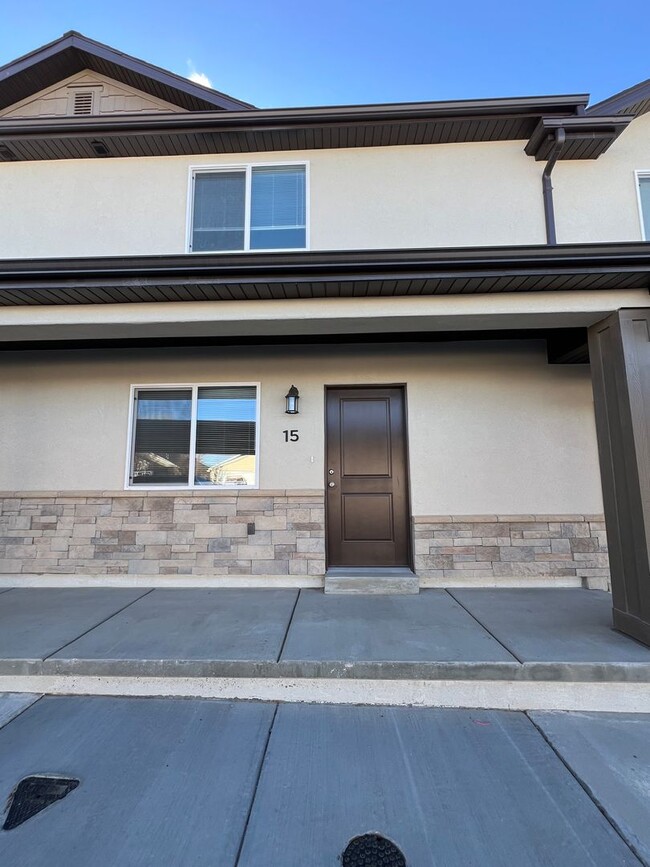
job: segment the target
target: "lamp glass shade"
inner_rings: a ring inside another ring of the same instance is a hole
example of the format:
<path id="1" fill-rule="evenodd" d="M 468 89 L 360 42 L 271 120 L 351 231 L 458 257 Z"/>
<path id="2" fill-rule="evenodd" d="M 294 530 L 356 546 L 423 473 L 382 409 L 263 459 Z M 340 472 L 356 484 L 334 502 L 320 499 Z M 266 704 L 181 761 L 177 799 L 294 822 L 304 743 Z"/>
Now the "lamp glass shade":
<path id="1" fill-rule="evenodd" d="M 285 397 L 286 404 L 285 413 L 288 414 L 298 414 L 299 410 L 298 408 L 299 402 L 299 393 L 295 385 L 292 385 L 287 393 Z"/>

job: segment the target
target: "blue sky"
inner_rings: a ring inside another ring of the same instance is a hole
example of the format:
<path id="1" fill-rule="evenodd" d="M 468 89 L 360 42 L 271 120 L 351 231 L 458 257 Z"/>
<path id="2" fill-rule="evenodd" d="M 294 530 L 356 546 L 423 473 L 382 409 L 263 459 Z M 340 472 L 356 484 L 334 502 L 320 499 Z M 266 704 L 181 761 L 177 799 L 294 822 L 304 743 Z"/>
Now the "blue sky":
<path id="1" fill-rule="evenodd" d="M 439 3 L 433 0 L 331 0 L 324 2 L 280 0 L 211 0 L 142 2 L 118 0 L 105 4 L 80 0 L 46 2 L 0 0 L 0 65 L 73 30 L 185 76 L 192 72 L 206 76 L 215 88 L 262 107 L 389 102 L 591 92 L 593 102 L 650 77 L 650 2 L 623 0 L 617 4 L 600 0 L 550 0 L 543 4 L 507 1 Z"/>

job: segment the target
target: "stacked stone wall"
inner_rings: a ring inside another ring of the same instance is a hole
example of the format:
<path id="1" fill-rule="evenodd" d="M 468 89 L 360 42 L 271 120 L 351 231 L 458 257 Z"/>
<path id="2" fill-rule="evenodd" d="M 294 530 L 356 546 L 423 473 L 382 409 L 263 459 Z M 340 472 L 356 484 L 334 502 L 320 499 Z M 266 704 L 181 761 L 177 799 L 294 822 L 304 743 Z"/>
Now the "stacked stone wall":
<path id="1" fill-rule="evenodd" d="M 273 491 L 175 492 L 40 492 L 3 495 L 0 516 L 0 573 L 139 574 L 181 575 L 186 574 L 219 575 L 324 575 L 324 495 L 318 491 Z"/>
<path id="2" fill-rule="evenodd" d="M 325 523 L 323 491 L 257 491 L 187 492 L 11 492 L 0 495 L 0 573 L 16 574 L 264 576 L 323 576 L 325 569 Z M 506 582 L 510 579 L 575 579 L 594 587 L 608 587 L 609 573 L 606 533 L 602 515 L 490 515 L 482 516 L 416 516 L 413 521 L 415 571 L 425 584 Z"/>
<path id="3" fill-rule="evenodd" d="M 609 566 L 604 517 L 593 515 L 498 515 L 476 516 L 419 516 L 414 518 L 415 569 L 419 576 L 443 584 L 447 580 L 493 579 L 504 582 L 508 579 L 541 578 L 580 578 L 586 586 L 605 588 L 609 587 Z"/>

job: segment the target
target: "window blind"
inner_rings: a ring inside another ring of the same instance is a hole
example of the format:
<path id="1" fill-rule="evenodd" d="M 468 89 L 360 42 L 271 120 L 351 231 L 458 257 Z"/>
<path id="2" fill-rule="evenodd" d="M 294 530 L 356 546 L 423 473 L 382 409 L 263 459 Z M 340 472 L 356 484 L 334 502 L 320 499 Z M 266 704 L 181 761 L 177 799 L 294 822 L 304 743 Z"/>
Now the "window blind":
<path id="1" fill-rule="evenodd" d="M 191 389 L 171 390 L 140 390 L 136 391 L 135 435 L 132 480 L 134 484 L 187 483 L 189 466 L 191 421 L 192 394 Z"/>
<path id="2" fill-rule="evenodd" d="M 251 193 L 251 228 L 250 245 L 251 249 L 296 248 L 304 247 L 306 242 L 306 207 L 305 166 L 263 166 L 252 168 Z"/>
<path id="3" fill-rule="evenodd" d="M 195 452 L 196 458 L 195 480 L 197 484 L 216 483 L 223 477 L 222 467 L 233 464 L 234 459 L 255 455 L 256 435 L 256 388 L 252 386 L 199 387 L 198 393 L 196 444 Z M 254 462 L 247 461 L 246 470 L 252 469 L 254 475 Z"/>

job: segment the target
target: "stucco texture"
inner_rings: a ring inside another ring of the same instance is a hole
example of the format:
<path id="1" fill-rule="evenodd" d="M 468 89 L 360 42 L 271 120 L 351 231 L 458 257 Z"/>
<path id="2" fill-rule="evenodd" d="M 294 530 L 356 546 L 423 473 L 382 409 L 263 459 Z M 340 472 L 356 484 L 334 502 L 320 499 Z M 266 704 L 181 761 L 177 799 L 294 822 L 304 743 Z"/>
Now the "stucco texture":
<path id="1" fill-rule="evenodd" d="M 602 507 L 589 369 L 585 366 L 548 366 L 543 341 L 481 341 L 404 346 L 251 348 L 38 353 L 4 353 L 2 361 L 0 490 L 12 490 L 121 490 L 124 486 L 131 384 L 261 382 L 261 432 L 260 485 L 262 489 L 321 489 L 324 475 L 324 385 L 405 383 L 407 392 L 412 505 L 413 515 L 441 515 L 599 513 Z M 297 385 L 302 396 L 299 416 L 284 415 L 284 395 L 291 382 Z M 297 443 L 285 443 L 283 429 L 297 428 L 300 438 Z"/>
<path id="2" fill-rule="evenodd" d="M 13 204 L 0 214 L 0 258 L 167 254 L 186 252 L 189 180 L 191 166 L 222 166 L 304 160 L 310 165 L 310 247 L 314 250 L 539 244 L 546 243 L 540 178 L 544 165 L 524 155 L 524 141 L 514 141 L 266 153 L 10 163 L 0 171 L 0 198 Z M 559 243 L 641 240 L 634 170 L 650 170 L 650 114 L 637 119 L 599 160 L 559 162 L 552 175 Z"/>
<path id="3" fill-rule="evenodd" d="M 638 207 L 636 171 L 650 171 L 650 114 L 646 114 L 633 121 L 628 128 L 598 160 L 561 162 L 556 165 L 553 176 L 558 238 L 561 243 L 613 241 L 642 241 L 642 230 Z"/>
<path id="4" fill-rule="evenodd" d="M 413 146 L 178 157 L 12 163 L 0 172 L 0 199 L 12 202 L 12 208 L 0 216 L 0 258 L 186 253 L 189 179 L 191 166 L 233 166 L 247 163 L 306 161 L 309 165 L 310 191 L 310 245 L 312 249 L 337 249 L 458 246 L 543 243 L 545 239 L 539 166 L 523 154 L 523 141 L 429 146 Z M 57 208 L 55 220 L 47 203 Z"/>

